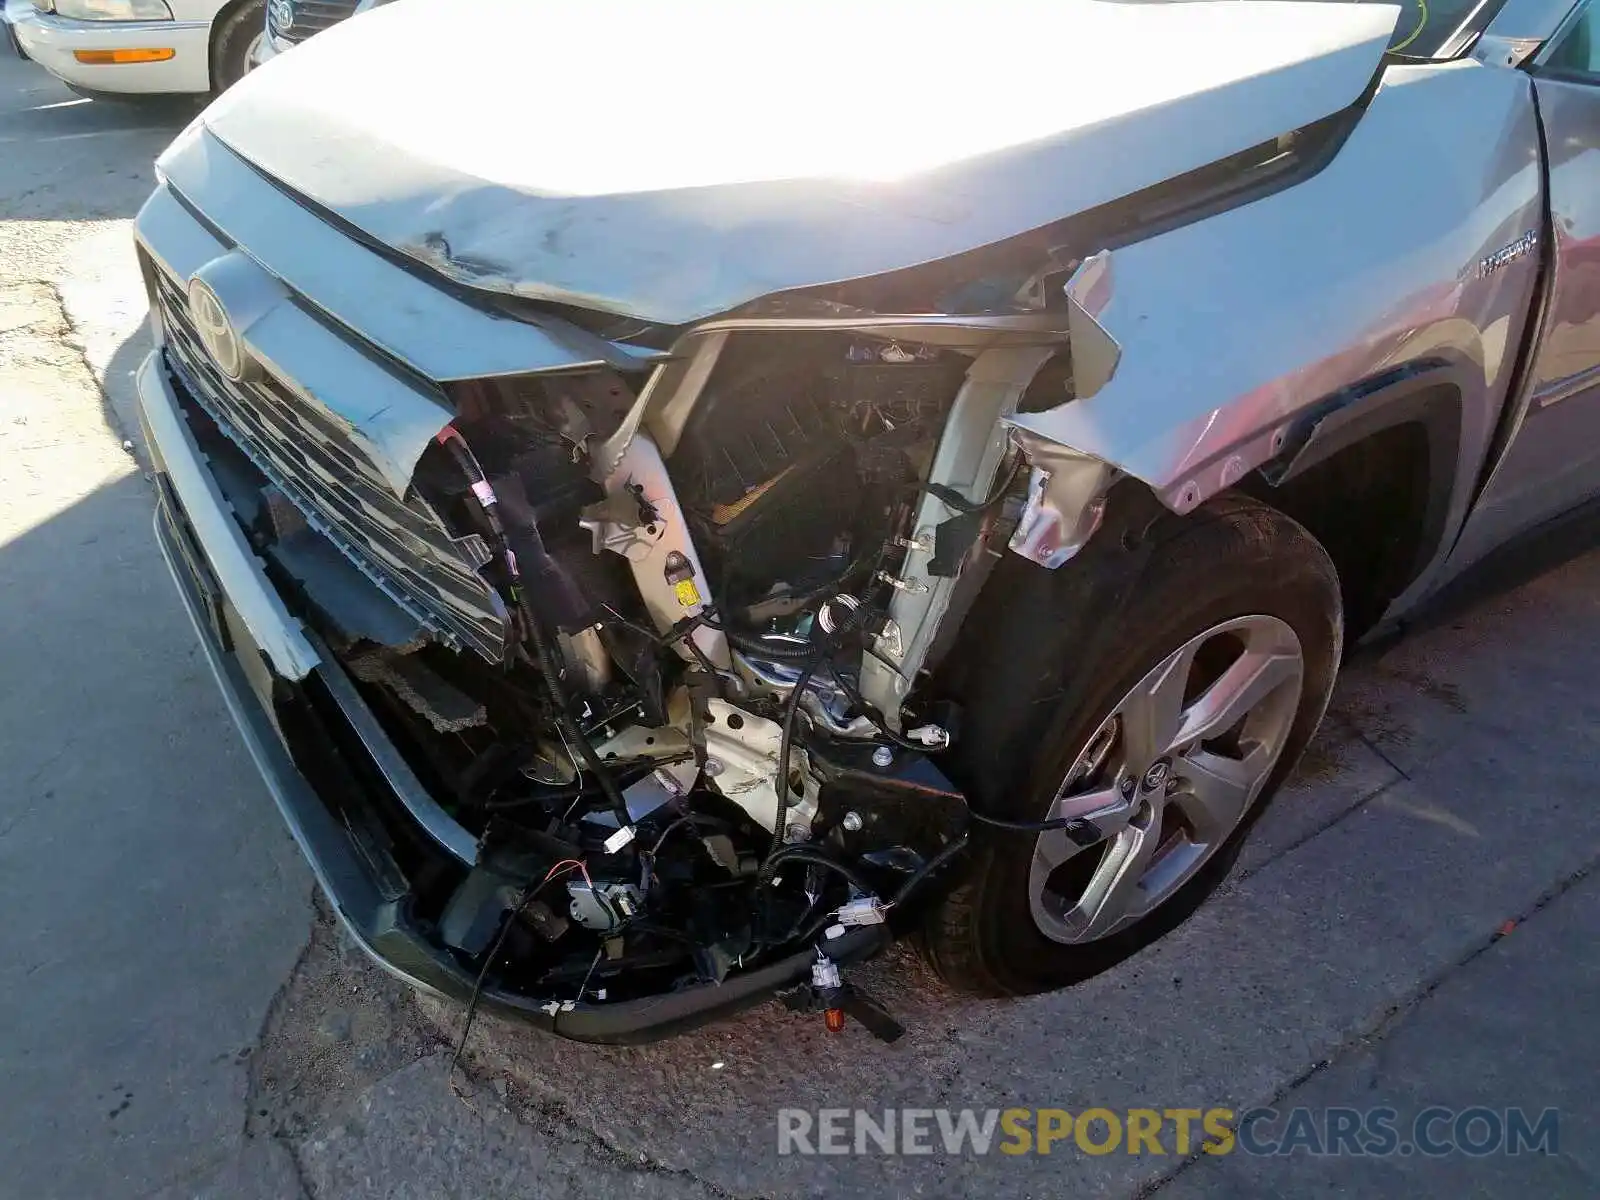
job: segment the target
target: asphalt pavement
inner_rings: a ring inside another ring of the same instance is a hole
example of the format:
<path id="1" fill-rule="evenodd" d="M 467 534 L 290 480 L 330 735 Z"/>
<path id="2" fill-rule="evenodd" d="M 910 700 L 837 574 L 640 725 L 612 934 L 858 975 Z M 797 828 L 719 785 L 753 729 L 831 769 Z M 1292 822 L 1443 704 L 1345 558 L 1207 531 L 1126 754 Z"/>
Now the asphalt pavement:
<path id="1" fill-rule="evenodd" d="M 1600 733 L 1600 553 L 1590 552 L 1457 612 L 1348 670 L 1319 743 L 1247 845 L 1240 874 L 1182 930 L 1120 968 L 1068 992 L 999 1004 L 950 995 L 902 948 L 861 974 L 910 1028 L 893 1047 L 767 1006 L 690 1037 L 639 1049 L 582 1048 L 481 1019 L 459 1069 L 448 1069 L 460 1014 L 415 996 L 365 964 L 338 935 L 235 736 L 150 538 L 151 493 L 132 424 L 130 373 L 149 345 L 128 223 L 151 185 L 150 160 L 195 110 L 80 101 L 30 65 L 0 57 L 0 777 L 0 1171 L 0 1197 L 957 1196 L 1600 1195 L 1600 1108 L 1593 1097 L 1600 977 L 1591 948 L 1600 929 L 1600 807 L 1592 799 Z M 779 1154 L 779 1110 L 858 1109 L 881 1120 L 885 1110 L 1087 1109 L 1258 1112 L 1226 1154 L 1065 1140 L 1050 1152 Z M 1326 1114 L 1338 1109 L 1366 1122 L 1385 1109 L 1401 1133 L 1389 1154 L 1330 1153 Z M 1480 1152 L 1490 1118 L 1533 1125 L 1555 1112 L 1532 1148 Z M 1299 1108 L 1322 1134 L 1292 1153 L 1264 1153 Z M 1445 1153 L 1410 1136 L 1426 1113 Z"/>

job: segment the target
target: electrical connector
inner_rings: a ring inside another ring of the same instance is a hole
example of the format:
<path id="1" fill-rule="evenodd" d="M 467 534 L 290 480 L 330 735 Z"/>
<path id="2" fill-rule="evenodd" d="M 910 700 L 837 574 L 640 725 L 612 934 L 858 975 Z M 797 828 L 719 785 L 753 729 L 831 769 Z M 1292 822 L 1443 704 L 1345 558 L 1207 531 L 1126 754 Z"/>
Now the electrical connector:
<path id="1" fill-rule="evenodd" d="M 952 740 L 951 735 L 948 730 L 936 724 L 928 724 L 908 730 L 906 734 L 907 739 L 914 741 L 932 750 L 942 750 L 948 748 Z"/>
<path id="2" fill-rule="evenodd" d="M 604 840 L 603 847 L 608 854 L 615 854 L 632 842 L 635 836 L 635 826 L 628 825 L 621 827 Z"/>
<path id="3" fill-rule="evenodd" d="M 886 919 L 886 908 L 876 896 L 863 896 L 850 900 L 838 910 L 838 923 L 843 926 L 850 927 L 874 925 L 884 923 Z"/>
<path id="4" fill-rule="evenodd" d="M 812 986 L 820 993 L 829 993 L 841 987 L 842 978 L 837 964 L 829 957 L 820 954 L 812 967 Z"/>

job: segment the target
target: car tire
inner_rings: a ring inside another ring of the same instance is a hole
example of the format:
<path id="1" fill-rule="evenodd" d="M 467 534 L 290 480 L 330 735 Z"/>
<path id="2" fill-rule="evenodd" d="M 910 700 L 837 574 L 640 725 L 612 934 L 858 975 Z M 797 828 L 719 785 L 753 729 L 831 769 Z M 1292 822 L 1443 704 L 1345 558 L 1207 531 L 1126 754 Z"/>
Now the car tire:
<path id="1" fill-rule="evenodd" d="M 1325 712 L 1342 652 L 1342 616 L 1337 572 L 1320 543 L 1290 518 L 1245 496 L 1228 494 L 1184 518 L 1166 517 L 1149 527 L 1141 560 L 1126 589 L 1084 587 L 1082 573 L 1114 569 L 1088 555 L 1053 572 L 1012 557 L 980 597 L 981 645 L 967 655 L 966 726 L 953 767 L 979 812 L 1030 824 L 1085 811 L 1112 815 L 1080 822 L 1079 834 L 1023 832 L 977 825 L 973 861 L 958 885 L 927 912 L 921 942 L 936 972 L 960 990 L 989 995 L 1029 994 L 1073 984 L 1115 965 L 1186 920 L 1227 876 L 1251 825 L 1297 761 Z M 1209 729 L 1204 718 L 1232 716 L 1223 684 L 1246 688 L 1253 673 L 1272 687 L 1238 724 L 1169 757 L 1158 790 L 1149 790 L 1142 744 L 1162 741 L 1154 728 Z M 1176 727 L 1166 720 L 1181 666 L 1183 706 Z M 1228 780 L 1228 805 L 1210 806 L 1218 776 Z M 1230 832 L 1211 810 L 1240 808 Z M 1118 925 L 1113 898 L 1124 906 Z"/>
<path id="2" fill-rule="evenodd" d="M 256 40 L 264 34 L 265 0 L 246 0 L 242 4 L 223 15 L 213 26 L 211 42 L 211 74 L 213 93 L 220 94 L 243 78 L 252 67 L 252 50 Z"/>

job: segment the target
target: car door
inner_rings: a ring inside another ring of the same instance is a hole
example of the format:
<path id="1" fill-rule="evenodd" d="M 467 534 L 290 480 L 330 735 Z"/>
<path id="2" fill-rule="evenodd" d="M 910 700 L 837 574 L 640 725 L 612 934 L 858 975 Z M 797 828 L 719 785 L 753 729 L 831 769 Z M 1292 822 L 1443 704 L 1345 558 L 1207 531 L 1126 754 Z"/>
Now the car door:
<path id="1" fill-rule="evenodd" d="M 1530 385 L 1521 423 L 1488 484 L 1457 548 L 1456 563 L 1464 566 L 1505 539 L 1600 494 L 1600 0 L 1586 0 L 1571 15 L 1531 67 L 1545 136 L 1551 216 L 1549 253 L 1552 270 L 1548 308 L 1531 364 Z M 1494 269 L 1487 260 L 1480 269 Z"/>

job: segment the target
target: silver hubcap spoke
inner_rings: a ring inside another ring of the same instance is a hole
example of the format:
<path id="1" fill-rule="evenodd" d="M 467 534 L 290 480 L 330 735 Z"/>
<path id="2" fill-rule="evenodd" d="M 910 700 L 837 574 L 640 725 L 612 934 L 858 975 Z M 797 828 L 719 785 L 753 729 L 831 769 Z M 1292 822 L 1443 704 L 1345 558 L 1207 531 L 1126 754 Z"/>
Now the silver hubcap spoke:
<path id="1" fill-rule="evenodd" d="M 1301 660 L 1297 647 L 1292 650 L 1248 650 L 1194 701 L 1185 709 L 1172 746 L 1182 746 L 1221 735 L 1234 726 L 1275 689 L 1301 673 Z"/>
<path id="2" fill-rule="evenodd" d="M 1146 909 L 1139 887 L 1159 846 L 1161 829 L 1160 810 L 1155 810 L 1127 825 L 1113 837 L 1081 898 L 1064 916 L 1065 925 L 1076 933 L 1076 940 L 1090 940 L 1103 936 Z"/>
<path id="3" fill-rule="evenodd" d="M 1108 787 L 1090 791 L 1067 795 L 1059 799 L 1053 811 L 1053 817 L 1083 818 L 1092 820 L 1102 815 L 1121 812 L 1125 819 L 1131 805 L 1116 788 Z"/>
<path id="4" fill-rule="evenodd" d="M 1191 754 L 1184 759 L 1181 790 L 1169 800 L 1189 819 L 1193 840 L 1207 845 L 1222 842 L 1238 824 L 1254 797 L 1255 787 L 1266 776 L 1260 760 L 1268 754 L 1263 748 L 1241 761 L 1202 751 Z"/>
<path id="5" fill-rule="evenodd" d="M 1090 942 L 1122 929 L 1172 896 L 1240 825 L 1279 758 L 1299 706 L 1305 671 L 1298 638 L 1285 622 L 1265 615 L 1237 618 L 1214 627 L 1169 655 L 1128 692 L 1076 759 L 1049 815 L 1079 818 L 1096 828 L 1102 841 L 1086 848 L 1060 829 L 1038 836 L 1029 873 L 1030 905 L 1036 924 L 1047 937 L 1066 943 Z"/>
<path id="6" fill-rule="evenodd" d="M 1124 827 L 1138 802 L 1136 793 L 1130 801 L 1117 788 L 1104 788 L 1060 797 L 1052 811 L 1052 818 L 1073 818 L 1085 820 L 1094 825 L 1106 836 Z M 1035 846 L 1035 859 L 1047 872 L 1059 866 L 1082 848 L 1063 830 L 1057 829 L 1041 834 Z"/>
<path id="7" fill-rule="evenodd" d="M 1062 830 L 1056 829 L 1041 834 L 1036 843 L 1034 852 L 1035 870 L 1042 869 L 1047 872 L 1052 871 L 1063 864 L 1081 848 Z"/>
<path id="8" fill-rule="evenodd" d="M 1126 762 L 1138 774 L 1172 749 L 1183 720 L 1185 686 L 1201 643 L 1196 642 L 1187 645 L 1171 656 L 1141 681 L 1119 709 L 1124 719 Z"/>

